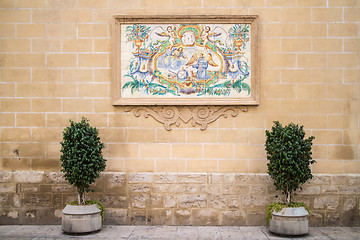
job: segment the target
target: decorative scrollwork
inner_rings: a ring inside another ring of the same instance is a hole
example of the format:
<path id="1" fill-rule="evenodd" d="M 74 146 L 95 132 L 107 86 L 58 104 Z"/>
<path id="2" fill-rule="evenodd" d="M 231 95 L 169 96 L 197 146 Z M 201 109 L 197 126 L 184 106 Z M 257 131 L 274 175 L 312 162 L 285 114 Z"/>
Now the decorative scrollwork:
<path id="1" fill-rule="evenodd" d="M 172 126 L 174 124 L 178 127 L 180 126 L 181 120 L 185 123 L 191 121 L 192 126 L 194 127 L 198 124 L 201 130 L 205 130 L 209 124 L 215 121 L 222 116 L 226 118 L 228 117 L 228 112 L 230 112 L 232 117 L 237 117 L 239 108 L 243 112 L 247 112 L 247 107 L 243 106 L 186 106 L 182 107 L 172 106 L 130 106 L 125 108 L 125 112 L 133 112 L 136 117 L 140 117 L 142 112 L 144 112 L 144 117 L 148 118 L 149 115 L 159 122 L 163 124 L 166 130 L 170 131 Z"/>
<path id="2" fill-rule="evenodd" d="M 226 112 L 231 110 L 231 116 L 236 117 L 238 113 L 237 109 L 233 107 L 223 106 L 225 107 L 213 107 L 211 108 L 207 106 L 198 106 L 200 107 L 195 107 L 193 110 L 193 125 L 194 127 L 196 123 L 201 125 L 200 130 L 205 130 L 206 129 L 208 124 L 216 120 L 223 115 L 226 119 L 228 116 Z"/>

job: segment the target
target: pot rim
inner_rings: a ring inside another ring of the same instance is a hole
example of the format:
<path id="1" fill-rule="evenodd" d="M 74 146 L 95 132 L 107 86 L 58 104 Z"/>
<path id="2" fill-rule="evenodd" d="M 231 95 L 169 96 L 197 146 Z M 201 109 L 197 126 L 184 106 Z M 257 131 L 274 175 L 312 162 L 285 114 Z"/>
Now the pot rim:
<path id="1" fill-rule="evenodd" d="M 308 216 L 309 214 L 309 213 L 305 208 L 301 206 L 302 207 L 287 207 L 283 208 L 278 212 L 277 212 L 274 210 L 272 214 L 274 216 L 295 217 L 293 218 Z"/>
<path id="2" fill-rule="evenodd" d="M 78 215 L 93 214 L 97 214 L 101 212 L 101 211 L 97 206 L 97 204 L 85 205 L 73 205 L 67 204 L 63 210 L 63 214 L 72 215 Z"/>

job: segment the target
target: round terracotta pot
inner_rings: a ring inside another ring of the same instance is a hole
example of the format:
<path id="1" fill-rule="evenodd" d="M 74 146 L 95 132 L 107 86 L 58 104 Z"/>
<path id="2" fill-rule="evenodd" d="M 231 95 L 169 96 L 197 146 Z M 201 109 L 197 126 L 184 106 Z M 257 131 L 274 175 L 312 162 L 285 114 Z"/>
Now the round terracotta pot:
<path id="1" fill-rule="evenodd" d="M 66 233 L 88 233 L 100 230 L 102 226 L 101 214 L 101 210 L 97 206 L 96 204 L 88 205 L 68 205 L 63 209 L 62 226 L 62 231 Z"/>

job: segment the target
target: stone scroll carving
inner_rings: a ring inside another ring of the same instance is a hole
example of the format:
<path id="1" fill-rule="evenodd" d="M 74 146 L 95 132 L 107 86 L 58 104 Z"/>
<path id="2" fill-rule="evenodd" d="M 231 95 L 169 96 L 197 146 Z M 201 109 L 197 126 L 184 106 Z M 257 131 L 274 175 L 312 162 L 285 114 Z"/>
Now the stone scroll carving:
<path id="1" fill-rule="evenodd" d="M 213 122 L 222 116 L 226 118 L 229 114 L 233 117 L 237 117 L 239 110 L 243 112 L 247 112 L 247 107 L 243 106 L 130 106 L 125 108 L 125 112 L 133 112 L 136 117 L 140 117 L 142 113 L 145 118 L 152 117 L 159 122 L 163 124 L 166 130 L 170 131 L 173 125 L 179 127 L 182 122 L 187 123 L 191 121 L 192 126 L 200 125 L 200 130 L 205 130 L 209 124 Z"/>

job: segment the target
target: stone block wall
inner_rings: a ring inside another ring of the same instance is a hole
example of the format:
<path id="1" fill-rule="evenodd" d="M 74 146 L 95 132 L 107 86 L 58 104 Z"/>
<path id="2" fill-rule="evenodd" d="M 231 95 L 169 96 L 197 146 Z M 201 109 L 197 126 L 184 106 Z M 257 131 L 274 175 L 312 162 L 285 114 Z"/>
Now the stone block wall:
<path id="1" fill-rule="evenodd" d="M 120 224 L 160 223 L 173 224 L 231 224 L 233 219 L 248 225 L 262 223 L 264 206 L 270 201 L 273 190 L 255 181 L 267 171 L 264 146 L 265 132 L 277 119 L 285 124 L 292 122 L 303 124 L 308 135 L 314 135 L 313 157 L 318 162 L 311 167 L 314 174 L 325 174 L 325 183 L 312 183 L 301 197 L 309 202 L 320 225 L 352 225 L 355 221 L 345 220 L 352 216 L 358 217 L 359 202 L 357 188 L 350 179 L 360 174 L 360 27 L 360 4 L 357 0 L 132 0 L 0 0 L 0 173 L 2 177 L 0 206 L 2 223 L 59 223 L 60 208 L 73 196 L 73 190 L 63 182 L 53 182 L 49 176 L 60 171 L 60 151 L 61 131 L 69 124 L 68 119 L 79 121 L 85 115 L 98 129 L 106 147 L 103 153 L 108 162 L 104 179 L 119 177 L 118 186 L 98 190 L 109 209 L 107 223 Z M 112 55 L 112 33 L 112 15 L 259 15 L 260 106 L 250 106 L 236 117 L 220 118 L 209 125 L 204 132 L 188 123 L 168 131 L 158 122 L 151 118 L 137 117 L 118 106 L 113 106 L 111 97 Z M 229 179 L 234 174 L 249 176 L 249 182 L 235 189 L 210 182 L 217 174 Z M 132 183 L 130 175 L 145 172 L 152 176 L 150 182 Z M 176 178 L 173 183 L 158 183 L 156 175 L 164 172 Z M 190 182 L 193 176 L 205 176 L 203 182 L 186 183 L 183 178 L 188 174 Z M 150 218 L 157 213 L 165 218 Z M 178 192 L 170 194 L 167 189 Z"/>
<path id="2" fill-rule="evenodd" d="M 11 171 L 60 171 L 59 161 L 61 134 L 69 119 L 80 120 L 83 115 L 89 118 L 91 124 L 99 128 L 102 139 L 106 146 L 104 154 L 108 161 L 106 171 L 127 172 L 209 172 L 266 173 L 266 162 L 264 148 L 264 130 L 271 128 L 274 120 L 303 124 L 308 134 L 316 136 L 313 154 L 318 163 L 313 166 L 314 173 L 329 174 L 360 174 L 359 150 L 360 139 L 359 120 L 360 109 L 359 34 L 359 0 L 253 0 L 205 0 L 44 0 L 31 1 L 23 0 L 2 0 L 0 6 L 0 170 Z M 205 132 L 189 124 L 184 124 L 169 131 L 152 118 L 137 118 L 122 107 L 112 105 L 111 93 L 112 55 L 112 38 L 111 27 L 113 15 L 259 15 L 260 106 L 248 106 L 248 112 L 240 114 L 236 117 L 220 118 L 209 125 Z"/>
<path id="3" fill-rule="evenodd" d="M 104 224 L 117 225 L 225 225 L 241 226 L 264 225 L 265 221 L 266 206 L 270 203 L 276 201 L 275 195 L 281 195 L 274 187 L 268 175 L 264 174 L 184 173 L 103 173 L 93 188 L 95 192 L 87 196 L 93 200 L 100 200 L 106 208 Z M 0 224 L 60 224 L 62 210 L 67 203 L 76 199 L 75 189 L 69 186 L 60 173 L 56 172 L 2 172 L 0 176 L 1 181 L 0 190 L 1 207 L 0 212 Z M 295 200 L 305 202 L 310 208 L 312 213 L 309 219 L 310 226 L 360 226 L 360 175 L 315 175 L 314 179 L 309 183 L 305 185 L 303 190 L 298 192 Z"/>

